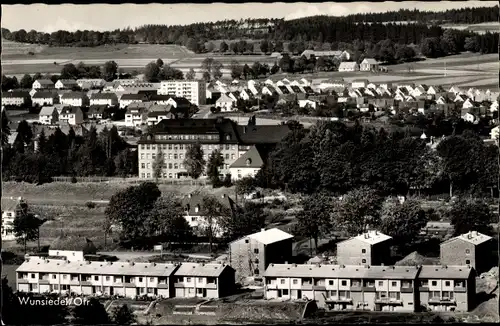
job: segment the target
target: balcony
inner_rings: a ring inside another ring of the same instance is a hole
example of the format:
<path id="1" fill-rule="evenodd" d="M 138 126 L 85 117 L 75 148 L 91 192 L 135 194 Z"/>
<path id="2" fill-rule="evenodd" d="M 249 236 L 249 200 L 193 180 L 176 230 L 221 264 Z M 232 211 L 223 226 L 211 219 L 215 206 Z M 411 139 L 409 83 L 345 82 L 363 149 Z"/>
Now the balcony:
<path id="1" fill-rule="evenodd" d="M 183 282 L 176 282 L 175 284 L 174 282 L 174 287 L 177 288 L 186 287 L 185 283 Z"/>
<path id="2" fill-rule="evenodd" d="M 454 292 L 461 293 L 465 293 L 467 292 L 467 288 L 465 287 L 454 287 Z"/>
<path id="3" fill-rule="evenodd" d="M 375 303 L 377 304 L 392 305 L 403 305 L 402 300 L 395 299 L 391 298 L 381 298 L 379 299 L 375 299 Z"/>
<path id="4" fill-rule="evenodd" d="M 133 283 L 126 282 L 122 284 L 124 285 L 123 286 L 126 288 L 134 288 L 137 286 Z M 121 284 L 120 286 L 122 286 Z"/>
<path id="5" fill-rule="evenodd" d="M 169 288 L 168 285 L 169 284 L 158 284 L 157 287 L 159 289 L 167 289 Z"/>
<path id="6" fill-rule="evenodd" d="M 419 291 L 424 292 L 429 292 L 429 290 L 428 286 L 420 286 L 419 289 Z"/>
<path id="7" fill-rule="evenodd" d="M 207 289 L 217 289 L 217 284 L 215 283 L 207 283 L 205 287 Z"/>
<path id="8" fill-rule="evenodd" d="M 352 300 L 351 298 L 339 297 L 329 297 L 325 299 L 325 303 L 351 303 L 352 305 Z"/>
<path id="9" fill-rule="evenodd" d="M 375 285 L 371 286 L 363 286 L 362 289 L 363 292 L 376 292 L 376 290 Z"/>
<path id="10" fill-rule="evenodd" d="M 356 292 L 361 292 L 363 288 L 361 285 L 362 284 L 352 284 L 350 288 L 351 291 Z"/>
<path id="11" fill-rule="evenodd" d="M 80 285 L 85 286 L 90 286 L 92 285 L 90 281 L 82 281 L 81 280 Z"/>
<path id="12" fill-rule="evenodd" d="M 49 280 L 47 279 L 39 279 L 39 282 L 38 282 L 40 285 L 45 284 L 49 284 Z"/>
<path id="13" fill-rule="evenodd" d="M 413 287 L 407 287 L 405 288 L 401 288 L 400 291 L 402 293 L 413 293 L 414 291 Z"/>
<path id="14" fill-rule="evenodd" d="M 316 285 L 312 286 L 312 290 L 326 291 L 326 289 L 325 285 L 321 284 L 323 285 Z"/>
<path id="15" fill-rule="evenodd" d="M 302 284 L 301 287 L 302 290 L 311 290 L 313 289 L 313 285 L 311 284 L 305 283 L 307 284 Z"/>
<path id="16" fill-rule="evenodd" d="M 78 286 L 80 285 L 80 281 L 78 280 L 70 280 L 69 285 Z"/>
<path id="17" fill-rule="evenodd" d="M 27 284 L 29 283 L 28 279 L 20 278 L 22 279 L 18 279 L 17 282 L 19 284 Z"/>
<path id="18" fill-rule="evenodd" d="M 456 303 L 455 299 L 447 298 L 429 298 L 428 304 L 444 305 L 456 305 Z"/>

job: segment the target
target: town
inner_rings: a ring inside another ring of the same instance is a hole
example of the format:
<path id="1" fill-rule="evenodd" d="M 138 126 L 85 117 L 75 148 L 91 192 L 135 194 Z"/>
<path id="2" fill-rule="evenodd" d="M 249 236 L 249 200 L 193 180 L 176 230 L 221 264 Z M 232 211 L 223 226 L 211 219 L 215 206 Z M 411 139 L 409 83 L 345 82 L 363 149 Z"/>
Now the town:
<path id="1" fill-rule="evenodd" d="M 2 70 L 2 268 L 2 324 L 110 324 L 131 325 L 250 323 L 414 322 L 419 323 L 498 322 L 499 142 L 499 88 L 487 81 L 497 74 L 498 60 L 489 54 L 493 34 L 434 27 L 418 33 L 438 33 L 439 52 L 433 38 L 414 44 L 386 39 L 365 46 L 354 40 L 350 46 L 324 47 L 304 46 L 305 36 L 286 43 L 267 38 L 255 44 L 224 40 L 218 45 L 190 38 L 178 49 L 197 65 L 182 66 L 165 53 L 144 61 L 133 71 L 118 60 L 59 62 L 50 56 L 51 70 L 28 70 L 12 56 Z M 61 36 L 27 33 L 2 29 L 3 43 L 22 47 L 33 42 L 54 49 Z M 244 28 L 256 37 L 282 25 L 273 21 L 262 27 L 262 22 Z M 466 8 L 478 14 L 486 15 L 482 8 Z M 46 304 L 64 299 L 70 304 Z M 321 35 L 319 43 L 334 36 Z"/>

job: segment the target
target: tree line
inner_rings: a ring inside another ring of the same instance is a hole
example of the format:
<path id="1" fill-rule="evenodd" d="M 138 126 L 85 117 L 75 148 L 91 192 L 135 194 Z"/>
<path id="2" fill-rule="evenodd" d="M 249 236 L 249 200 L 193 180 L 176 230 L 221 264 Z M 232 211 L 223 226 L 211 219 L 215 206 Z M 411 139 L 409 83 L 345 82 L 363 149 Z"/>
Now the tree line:
<path id="1" fill-rule="evenodd" d="M 488 193 L 488 189 L 496 184 L 498 150 L 496 146 L 484 143 L 480 137 L 469 129 L 460 134 L 455 133 L 441 140 L 435 149 L 427 145 L 425 141 L 401 131 L 393 131 L 389 133 L 383 129 L 377 130 L 371 127 L 365 127 L 357 123 L 349 127 L 339 122 L 321 122 L 306 131 L 300 124 L 294 124 L 293 130 L 279 143 L 255 178 L 256 185 L 265 188 L 279 188 L 302 193 L 313 193 L 325 191 L 341 194 L 362 186 L 368 186 L 378 189 L 384 194 L 405 195 L 411 192 L 438 193 L 449 192 L 450 197 L 458 193 L 477 194 Z"/>
<path id="2" fill-rule="evenodd" d="M 66 136 L 58 127 L 51 135 L 45 135 L 43 129 L 36 139 L 30 126 L 26 121 L 21 121 L 16 129 L 17 137 L 11 147 L 7 141 L 11 132 L 8 126 L 8 120 L 2 111 L 2 145 L 3 159 L 2 163 L 3 175 L 6 180 L 11 180 L 38 183 L 50 182 L 52 177 L 59 176 L 123 176 L 136 175 L 138 170 L 137 152 L 130 149 L 128 145 L 119 135 L 115 125 L 109 130 L 106 126 L 99 134 L 93 125 L 88 133 L 81 136 L 76 134 L 72 127 Z"/>

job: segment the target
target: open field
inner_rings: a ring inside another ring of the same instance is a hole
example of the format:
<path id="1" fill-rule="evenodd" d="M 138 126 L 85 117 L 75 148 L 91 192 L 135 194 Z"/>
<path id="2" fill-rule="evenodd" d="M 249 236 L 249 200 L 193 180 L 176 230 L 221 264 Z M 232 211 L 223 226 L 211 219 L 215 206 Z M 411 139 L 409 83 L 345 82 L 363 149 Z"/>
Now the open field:
<path id="1" fill-rule="evenodd" d="M 489 32 L 493 33 L 496 32 L 500 32 L 500 23 L 498 22 L 484 22 L 486 23 L 472 24 L 447 24 L 441 25 L 442 28 L 449 29 L 466 30 L 474 32 L 480 34 L 486 34 L 484 33 Z"/>

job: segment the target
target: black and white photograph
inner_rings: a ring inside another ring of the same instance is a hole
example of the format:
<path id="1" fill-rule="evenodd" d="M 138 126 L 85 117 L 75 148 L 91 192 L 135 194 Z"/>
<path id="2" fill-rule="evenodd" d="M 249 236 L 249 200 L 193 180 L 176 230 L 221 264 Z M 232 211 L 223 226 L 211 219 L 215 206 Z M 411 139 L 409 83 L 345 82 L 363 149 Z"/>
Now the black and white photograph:
<path id="1" fill-rule="evenodd" d="M 495 1 L 444 1 L 354 2 L 84 4 L 1 4 L 1 198 L 0 325 L 225 325 L 368 324 L 499 323 L 500 122 L 499 2 Z"/>

